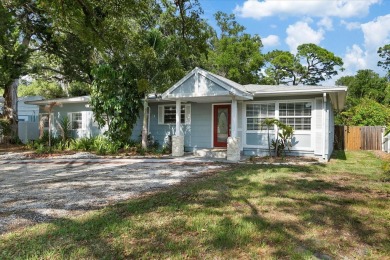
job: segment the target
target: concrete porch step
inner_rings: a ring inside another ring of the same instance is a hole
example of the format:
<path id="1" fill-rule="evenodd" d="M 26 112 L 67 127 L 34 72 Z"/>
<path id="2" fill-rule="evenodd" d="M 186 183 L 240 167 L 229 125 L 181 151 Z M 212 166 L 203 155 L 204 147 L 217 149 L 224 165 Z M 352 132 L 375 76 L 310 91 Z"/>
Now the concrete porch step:
<path id="1" fill-rule="evenodd" d="M 217 158 L 226 158 L 227 156 L 227 150 L 225 149 L 200 149 L 195 151 L 194 152 L 194 156 L 199 157 Z"/>

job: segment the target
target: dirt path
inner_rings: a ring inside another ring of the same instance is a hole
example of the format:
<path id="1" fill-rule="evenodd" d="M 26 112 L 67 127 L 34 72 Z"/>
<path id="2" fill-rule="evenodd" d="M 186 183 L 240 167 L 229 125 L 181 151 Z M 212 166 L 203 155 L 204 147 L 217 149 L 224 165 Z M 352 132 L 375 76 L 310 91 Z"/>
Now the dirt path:
<path id="1" fill-rule="evenodd" d="M 200 175 L 226 167 L 226 165 L 200 161 L 190 161 L 174 159 L 170 160 L 146 159 L 50 159 L 20 160 L 0 159 L 0 234 L 17 228 L 54 219 L 78 215 L 90 210 L 96 209 L 146 193 L 164 188 L 179 183 L 187 178 Z"/>

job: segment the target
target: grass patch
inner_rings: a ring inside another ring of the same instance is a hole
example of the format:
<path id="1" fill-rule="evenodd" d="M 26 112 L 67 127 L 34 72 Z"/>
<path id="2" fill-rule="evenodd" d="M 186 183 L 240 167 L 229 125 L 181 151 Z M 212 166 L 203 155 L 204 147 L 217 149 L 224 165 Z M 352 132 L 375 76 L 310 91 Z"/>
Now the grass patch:
<path id="1" fill-rule="evenodd" d="M 101 258 L 112 259 L 135 258 L 291 258 L 299 259 L 336 257 L 340 258 L 381 259 L 390 256 L 390 214 L 389 205 L 390 183 L 384 180 L 382 161 L 369 152 L 350 152 L 346 153 L 336 153 L 331 162 L 325 165 L 292 166 L 240 165 L 231 170 L 175 187 L 167 191 L 129 201 L 72 219 L 61 219 L 0 236 L 0 259 L 61 259 L 65 258 L 88 259 Z"/>

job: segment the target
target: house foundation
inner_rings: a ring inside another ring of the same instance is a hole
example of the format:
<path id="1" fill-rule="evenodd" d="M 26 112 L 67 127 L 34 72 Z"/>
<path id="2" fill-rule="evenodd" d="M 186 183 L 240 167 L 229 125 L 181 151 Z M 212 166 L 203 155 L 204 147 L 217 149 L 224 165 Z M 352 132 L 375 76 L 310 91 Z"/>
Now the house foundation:
<path id="1" fill-rule="evenodd" d="M 229 161 L 238 162 L 240 159 L 240 138 L 238 137 L 228 137 L 227 142 L 227 160 Z"/>
<path id="2" fill-rule="evenodd" d="M 184 155 L 184 136 L 172 136 L 172 156 L 179 157 Z"/>

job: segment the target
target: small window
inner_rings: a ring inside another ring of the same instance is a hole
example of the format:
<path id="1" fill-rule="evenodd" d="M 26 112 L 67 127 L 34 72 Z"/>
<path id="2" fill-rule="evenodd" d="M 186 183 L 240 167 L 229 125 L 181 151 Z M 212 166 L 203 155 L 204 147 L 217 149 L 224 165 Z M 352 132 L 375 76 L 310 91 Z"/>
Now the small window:
<path id="1" fill-rule="evenodd" d="M 267 127 L 261 125 L 265 118 L 274 118 L 275 116 L 275 105 L 274 103 L 270 103 L 268 104 L 247 104 L 246 107 L 247 126 L 247 130 L 267 130 Z M 274 129 L 274 125 L 268 129 L 270 130 Z"/>
<path id="2" fill-rule="evenodd" d="M 176 106 L 174 105 L 162 105 L 158 107 L 159 111 L 159 115 L 158 122 L 160 124 L 175 124 L 176 122 Z M 187 104 L 185 105 L 181 105 L 181 112 L 180 117 L 182 125 L 183 124 L 190 124 L 190 120 L 191 114 L 190 106 L 191 105 Z"/>
<path id="3" fill-rule="evenodd" d="M 75 112 L 77 113 L 72 113 L 70 114 L 71 124 L 71 128 L 74 130 L 78 129 L 82 129 L 82 113 L 80 112 Z"/>
<path id="4" fill-rule="evenodd" d="M 312 102 L 297 102 L 293 103 L 279 103 L 279 115 L 280 121 L 286 124 L 292 126 L 296 130 L 311 130 L 311 120 Z"/>
<path id="5" fill-rule="evenodd" d="M 176 122 L 176 106 L 164 106 L 164 123 L 167 124 L 175 124 Z M 181 106 L 181 123 L 185 123 L 185 105 Z"/>

